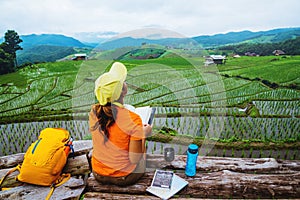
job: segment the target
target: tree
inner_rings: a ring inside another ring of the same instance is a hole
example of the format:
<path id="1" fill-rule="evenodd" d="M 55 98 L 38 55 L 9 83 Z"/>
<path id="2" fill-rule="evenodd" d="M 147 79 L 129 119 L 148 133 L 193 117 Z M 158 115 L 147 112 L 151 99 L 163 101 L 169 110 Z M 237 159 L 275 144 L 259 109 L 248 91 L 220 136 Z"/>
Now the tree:
<path id="1" fill-rule="evenodd" d="M 11 55 L 14 62 L 14 67 L 18 66 L 17 65 L 16 52 L 18 50 L 22 50 L 22 48 L 19 44 L 24 41 L 21 40 L 19 36 L 14 30 L 8 30 L 5 34 L 4 40 L 5 38 L 5 40 L 3 44 L 3 48 L 5 52 Z"/>
<path id="2" fill-rule="evenodd" d="M 0 74 L 6 74 L 14 71 L 14 67 L 12 55 L 8 53 L 3 49 L 4 43 L 0 44 Z"/>

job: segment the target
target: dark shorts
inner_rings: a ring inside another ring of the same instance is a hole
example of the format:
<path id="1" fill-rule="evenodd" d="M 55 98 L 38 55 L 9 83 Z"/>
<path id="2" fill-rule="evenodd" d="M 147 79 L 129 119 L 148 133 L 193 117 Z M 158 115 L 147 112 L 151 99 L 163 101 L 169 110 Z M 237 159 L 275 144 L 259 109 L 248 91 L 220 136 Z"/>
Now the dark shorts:
<path id="1" fill-rule="evenodd" d="M 131 185 L 137 182 L 144 174 L 146 166 L 146 161 L 143 159 L 141 159 L 141 160 L 137 166 L 136 166 L 135 170 L 126 176 L 120 177 L 116 177 L 104 176 L 100 175 L 93 171 L 93 176 L 94 174 L 95 179 L 101 183 L 106 184 L 112 184 L 116 185 L 123 186 Z"/>

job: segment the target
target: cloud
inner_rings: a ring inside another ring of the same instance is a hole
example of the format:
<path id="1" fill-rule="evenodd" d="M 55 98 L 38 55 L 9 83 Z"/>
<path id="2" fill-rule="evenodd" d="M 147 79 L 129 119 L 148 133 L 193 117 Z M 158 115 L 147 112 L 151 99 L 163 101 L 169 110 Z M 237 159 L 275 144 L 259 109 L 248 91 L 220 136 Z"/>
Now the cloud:
<path id="1" fill-rule="evenodd" d="M 42 33 L 59 33 L 69 35 L 74 35 L 80 32 L 104 32 L 111 31 L 120 33 L 143 28 L 159 28 L 177 32 L 184 35 L 191 36 L 206 34 L 224 33 L 230 31 L 251 30 L 255 31 L 264 30 L 281 27 L 300 27 L 300 13 L 298 8 L 300 7 L 300 1 L 296 0 L 254 0 L 250 1 L 230 0 L 225 1 L 217 0 L 163 0 L 146 0 L 111 0 L 107 1 L 103 0 L 36 0 L 0 0 L 0 32 L 4 33 L 9 29 L 16 30 L 19 34 Z"/>

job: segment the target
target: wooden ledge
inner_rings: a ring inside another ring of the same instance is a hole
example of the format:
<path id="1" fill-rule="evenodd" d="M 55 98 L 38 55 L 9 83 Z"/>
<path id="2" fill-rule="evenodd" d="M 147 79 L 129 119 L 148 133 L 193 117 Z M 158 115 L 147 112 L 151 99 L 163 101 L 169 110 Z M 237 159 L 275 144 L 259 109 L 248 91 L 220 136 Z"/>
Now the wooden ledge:
<path id="1" fill-rule="evenodd" d="M 0 199 L 34 199 L 32 200 L 39 199 L 45 199 L 48 194 L 50 190 L 50 187 L 42 186 L 38 186 L 24 183 L 22 185 L 3 191 L 0 192 Z M 81 195 L 85 188 L 85 186 L 84 181 L 80 178 L 71 177 L 71 179 L 67 181 L 67 182 L 60 186 L 55 189 L 51 197 L 51 199 L 79 199 L 80 195 Z"/>
<path id="2" fill-rule="evenodd" d="M 197 199 L 202 198 L 218 199 L 221 198 L 230 198 L 269 199 L 280 198 L 285 199 L 300 198 L 300 160 L 277 160 L 273 158 L 240 158 L 218 157 L 203 157 L 199 156 L 197 162 L 197 174 L 193 177 L 187 177 L 184 173 L 186 159 L 186 155 L 176 155 L 172 162 L 166 162 L 163 155 L 147 155 L 147 171 L 143 177 L 135 184 L 131 186 L 123 187 L 102 184 L 96 181 L 91 173 L 89 163 L 92 146 L 91 141 L 75 141 L 75 158 L 69 158 L 66 166 L 63 172 L 72 174 L 71 180 L 56 189 L 53 195 L 53 199 L 75 199 L 84 193 L 84 199 L 159 199 L 145 190 L 151 183 L 155 169 L 172 170 L 179 176 L 186 180 L 190 183 L 172 198 L 178 199 L 191 198 Z M 42 196 L 47 195 L 50 189 L 49 187 L 35 186 L 15 181 L 16 172 L 8 176 L 2 187 L 15 187 L 6 191 L 0 191 L 0 199 L 43 199 Z M 24 154 L 17 154 L 13 155 L 0 157 L 0 177 L 3 177 L 6 173 L 10 169 L 23 161 Z"/>
<path id="3" fill-rule="evenodd" d="M 193 177 L 188 177 L 182 172 L 176 172 L 177 175 L 189 182 L 188 186 L 181 190 L 177 195 L 179 197 L 208 198 L 272 198 L 300 198 L 300 173 L 290 174 L 250 174 L 237 172 L 233 172 L 228 170 L 222 170 L 222 171 L 207 173 L 197 173 L 197 175 Z M 87 192 L 108 193 L 120 194 L 143 195 L 150 195 L 146 191 L 146 189 L 151 183 L 153 172 L 147 172 L 137 183 L 131 186 L 123 187 L 102 184 L 96 181 L 92 174 L 87 181 Z"/>

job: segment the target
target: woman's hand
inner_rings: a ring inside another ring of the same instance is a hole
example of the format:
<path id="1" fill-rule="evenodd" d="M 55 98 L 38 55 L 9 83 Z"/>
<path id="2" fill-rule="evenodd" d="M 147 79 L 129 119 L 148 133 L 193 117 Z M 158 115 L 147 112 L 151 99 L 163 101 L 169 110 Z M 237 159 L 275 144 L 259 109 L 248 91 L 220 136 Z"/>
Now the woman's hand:
<path id="1" fill-rule="evenodd" d="M 152 126 L 148 124 L 144 124 L 143 128 L 145 135 L 145 137 L 147 137 L 151 136 L 152 132 Z"/>

